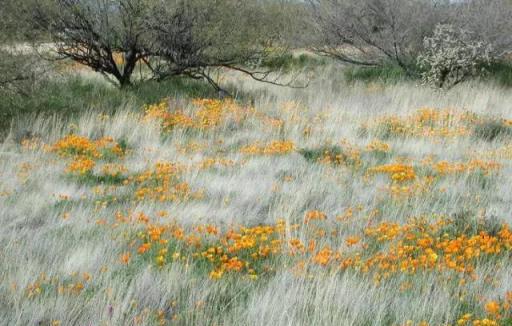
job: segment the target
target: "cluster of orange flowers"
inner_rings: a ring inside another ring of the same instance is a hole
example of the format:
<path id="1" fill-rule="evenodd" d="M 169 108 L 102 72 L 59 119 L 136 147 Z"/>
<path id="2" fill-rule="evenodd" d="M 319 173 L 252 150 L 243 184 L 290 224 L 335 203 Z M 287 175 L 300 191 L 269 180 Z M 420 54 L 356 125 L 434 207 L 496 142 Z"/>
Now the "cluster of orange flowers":
<path id="1" fill-rule="evenodd" d="M 195 119 L 199 125 L 201 129 L 211 128 L 217 126 L 228 117 L 233 119 L 236 122 L 240 122 L 245 116 L 247 112 L 246 108 L 242 107 L 233 100 L 231 99 L 220 100 L 212 99 L 196 99 L 191 102 L 198 108 L 198 110 L 195 115 Z"/>
<path id="2" fill-rule="evenodd" d="M 203 194 L 200 192 L 193 192 L 187 182 L 180 182 L 179 175 L 184 168 L 176 164 L 167 162 L 158 162 L 155 167 L 142 172 L 134 176 L 130 176 L 125 180 L 125 184 L 136 184 L 135 197 L 138 200 L 142 200 L 149 199 L 163 202 L 166 201 L 182 201 L 194 198 L 200 198 Z"/>
<path id="3" fill-rule="evenodd" d="M 264 127 L 273 130 L 282 130 L 285 125 L 284 120 L 270 115 L 264 112 L 259 111 L 252 106 L 240 104 L 231 99 L 217 100 L 219 99 L 196 99 L 192 100 L 193 109 L 189 111 L 178 108 L 172 108 L 172 101 L 169 99 L 164 99 L 156 104 L 148 105 L 144 107 L 145 113 L 143 121 L 151 121 L 155 120 L 159 121 L 163 131 L 168 132 L 176 128 L 201 130 L 205 130 L 228 124 L 240 125 L 245 120 L 250 117 L 260 121 Z M 296 111 L 288 121 L 299 123 L 298 115 Z"/>
<path id="4" fill-rule="evenodd" d="M 219 239 L 220 246 L 214 247 L 213 246 L 202 252 L 201 256 L 205 258 L 216 267 L 209 275 L 213 278 L 219 278 L 226 272 L 246 272 L 250 278 L 254 279 L 258 274 L 269 270 L 269 266 L 265 266 L 262 262 L 270 257 L 280 253 L 282 241 L 279 239 L 284 230 L 284 222 L 279 222 L 273 226 L 266 225 L 251 227 L 247 228 L 243 227 L 238 230 L 230 230 Z"/>
<path id="5" fill-rule="evenodd" d="M 100 155 L 97 144 L 93 141 L 86 137 L 73 134 L 71 134 L 59 140 L 51 147 L 51 150 L 58 153 L 59 155 L 67 157 L 70 156 L 85 156 L 99 158 Z"/>
<path id="6" fill-rule="evenodd" d="M 67 174 L 68 173 L 74 173 L 82 175 L 88 174 L 92 172 L 96 164 L 96 162 L 92 159 L 86 156 L 75 156 L 73 160 L 69 163 L 66 169 Z"/>
<path id="7" fill-rule="evenodd" d="M 396 163 L 394 164 L 390 164 L 378 166 L 369 169 L 368 172 L 371 174 L 386 174 L 390 176 L 391 180 L 395 183 L 401 183 L 412 180 L 416 179 L 416 174 L 414 169 L 412 165 L 400 163 Z"/>
<path id="8" fill-rule="evenodd" d="M 441 175 L 457 174 L 464 173 L 481 172 L 485 175 L 498 170 L 501 168 L 501 164 L 493 161 L 485 161 L 474 159 L 465 163 L 463 162 L 456 162 L 440 161 L 433 164 L 433 167 L 436 172 Z"/>
<path id="9" fill-rule="evenodd" d="M 145 225 L 145 230 L 139 236 L 141 242 L 137 250 L 137 254 L 153 256 L 157 265 L 162 265 L 181 258 L 187 262 L 200 261 L 207 262 L 210 267 L 210 278 L 220 278 L 227 272 L 240 272 L 255 278 L 257 274 L 270 270 L 264 264 L 266 258 L 286 255 L 308 259 L 314 264 L 343 271 L 349 269 L 372 274 L 376 283 L 399 273 L 409 275 L 426 272 L 436 272 L 455 273 L 463 277 L 476 278 L 475 270 L 480 260 L 498 258 L 508 255 L 512 247 L 512 230 L 505 224 L 493 234 L 485 230 L 484 224 L 479 224 L 478 231 L 458 230 L 453 220 L 443 216 L 434 216 L 435 222 L 427 222 L 425 217 L 411 219 L 408 223 L 402 224 L 387 222 L 365 228 L 363 234 L 345 236 L 343 248 L 333 249 L 324 241 L 329 234 L 315 227 L 327 220 L 327 216 L 324 212 L 313 210 L 305 213 L 304 222 L 308 227 L 303 239 L 285 237 L 285 222 L 279 221 L 274 225 L 231 228 L 224 232 L 214 225 L 202 225 L 194 227 L 190 232 L 176 223 L 164 224 L 151 224 L 147 216 L 140 214 L 137 220 Z M 121 260 L 126 263 L 130 260 L 131 254 L 126 252 Z M 290 225 L 288 231 L 296 229 L 299 225 Z M 325 243 L 321 246 L 316 246 L 320 238 Z"/>
<path id="10" fill-rule="evenodd" d="M 496 235 L 491 234 L 484 230 L 471 235 L 460 231 L 452 231 L 453 223 L 450 219 L 441 218 L 438 222 L 428 223 L 421 220 L 414 220 L 404 225 L 388 222 L 384 222 L 374 227 L 369 227 L 364 230 L 365 240 L 361 246 L 362 250 L 343 255 L 335 255 L 334 251 L 324 251 L 321 262 L 338 262 L 338 266 L 342 269 L 352 268 L 364 272 L 374 271 L 376 282 L 383 278 L 399 273 L 412 274 L 422 271 L 450 271 L 472 276 L 479 259 L 485 257 L 489 258 L 507 255 L 512 248 L 512 231 L 507 225 L 503 225 Z M 367 248 L 377 248 L 370 251 Z M 320 265 L 328 265 L 324 263 Z"/>
<path id="11" fill-rule="evenodd" d="M 472 313 L 465 314 L 458 319 L 456 324 L 459 326 L 467 325 L 482 326 L 497 326 L 502 324 L 502 320 L 504 322 L 509 321 L 512 316 L 512 292 L 508 291 L 502 299 L 498 300 L 493 300 L 487 301 L 484 305 L 484 310 L 486 314 L 485 318 L 474 318 Z"/>
<path id="12" fill-rule="evenodd" d="M 91 173 L 95 166 L 97 161 L 100 160 L 106 156 L 123 157 L 125 154 L 125 150 L 116 142 L 110 137 L 106 137 L 93 141 L 86 137 L 73 134 L 71 134 L 59 140 L 50 147 L 50 151 L 58 153 L 61 157 L 71 157 L 72 161 L 68 165 L 65 172 L 83 175 Z"/>
<path id="13" fill-rule="evenodd" d="M 134 195 L 136 200 L 143 200 L 147 199 L 159 201 L 182 201 L 195 198 L 200 198 L 203 196 L 202 192 L 193 192 L 187 182 L 181 182 L 179 177 L 184 168 L 176 164 L 167 162 L 157 162 L 155 166 L 142 172 L 132 175 L 124 176 L 128 173 L 128 169 L 122 164 L 114 163 L 106 163 L 101 166 L 101 176 L 112 178 L 120 178 L 124 186 L 135 185 Z M 66 169 L 66 172 L 81 175 L 87 175 L 91 174 L 98 161 L 107 155 L 118 157 L 124 157 L 125 151 L 111 138 L 103 138 L 96 141 L 92 141 L 85 137 L 74 135 L 69 135 L 62 139 L 52 146 L 52 150 L 65 157 L 73 157 Z M 199 167 L 205 169 L 217 165 L 229 166 L 235 163 L 229 160 L 211 159 L 199 163 Z"/>
<path id="14" fill-rule="evenodd" d="M 273 141 L 268 144 L 264 145 L 257 143 L 245 146 L 241 148 L 240 152 L 244 154 L 255 155 L 277 155 L 288 154 L 294 151 L 295 147 L 294 143 L 291 141 Z"/>
<path id="15" fill-rule="evenodd" d="M 281 238 L 285 227 L 282 221 L 274 225 L 260 225 L 252 227 L 233 227 L 224 232 L 220 231 L 218 227 L 211 225 L 200 225 L 193 227 L 190 231 L 186 231 L 184 227 L 174 223 L 162 225 L 151 224 L 145 215 L 138 219 L 146 225 L 145 231 L 139 234 L 140 244 L 137 250 L 138 255 L 147 255 L 154 258 L 155 263 L 160 266 L 179 259 L 188 263 L 196 263 L 203 266 L 207 263 L 209 276 L 213 279 L 217 279 L 228 273 L 239 273 L 247 276 L 252 279 L 256 279 L 259 274 L 270 271 L 270 265 L 264 264 L 266 260 L 281 253 L 282 242 Z M 129 253 L 124 253 L 120 260 L 127 264 L 131 257 Z"/>
<path id="16" fill-rule="evenodd" d="M 386 153 L 391 151 L 391 146 L 388 144 L 377 139 L 374 139 L 367 145 L 366 150 L 370 152 L 381 152 Z"/>
<path id="17" fill-rule="evenodd" d="M 305 216 L 304 221 L 305 224 L 309 224 L 311 220 L 312 221 L 316 220 L 320 221 L 325 220 L 327 219 L 327 215 L 323 212 L 318 210 L 314 210 L 306 212 Z"/>
<path id="18" fill-rule="evenodd" d="M 509 291 L 505 293 L 504 297 L 499 300 L 495 300 L 487 301 L 484 306 L 485 312 L 493 318 L 498 319 L 498 320 L 512 317 L 512 292 Z"/>
<path id="19" fill-rule="evenodd" d="M 114 141 L 112 137 L 104 137 L 94 141 L 86 137 L 74 134 L 70 134 L 59 140 L 51 147 L 51 151 L 55 152 L 64 157 L 83 156 L 98 159 L 102 158 L 106 154 L 111 153 L 120 157 L 124 156 L 125 152 L 123 148 L 118 143 Z"/>
<path id="20" fill-rule="evenodd" d="M 189 128 L 193 126 L 193 120 L 181 110 L 176 110 L 173 112 L 169 112 L 169 104 L 168 100 L 164 100 L 159 103 L 150 105 L 144 107 L 145 113 L 143 120 L 144 121 L 160 120 L 163 131 L 169 131 L 176 127 Z"/>
<path id="21" fill-rule="evenodd" d="M 329 245 L 331 230 L 333 237 L 338 237 L 330 226 L 322 234 L 317 227 L 329 222 L 326 213 L 318 210 L 305 212 L 303 228 L 300 232 L 301 239 L 291 236 L 301 225 L 285 225 L 284 220 L 272 225 L 260 225 L 252 227 L 235 226 L 224 229 L 210 224 L 186 226 L 172 222 L 163 224 L 150 222 L 151 218 L 141 213 L 128 218 L 118 214 L 117 221 L 135 221 L 144 225 L 144 229 L 131 245 L 134 249 L 120 255 L 121 264 L 129 264 L 133 261 L 149 260 L 159 267 L 178 262 L 205 272 L 212 279 L 241 275 L 253 280 L 273 271 L 275 261 L 283 258 L 300 260 L 293 270 L 297 268 L 303 270 L 307 261 L 309 267 L 341 272 L 349 270 L 372 275 L 378 285 L 382 280 L 399 275 L 412 275 L 435 272 L 450 279 L 455 275 L 463 281 L 477 278 L 476 268 L 482 260 L 492 260 L 508 257 L 512 248 L 512 230 L 506 224 L 491 232 L 483 221 L 476 222 L 475 231 L 462 229 L 447 216 L 439 215 L 415 218 L 406 223 L 384 222 L 365 228 L 362 233 L 345 236 L 342 245 L 336 249 Z M 509 316 L 512 309 L 512 292 L 503 299 L 486 302 L 484 308 L 486 315 L 477 318 L 476 314 L 465 314 L 456 321 L 456 325 L 498 325 Z M 167 217 L 166 213 L 156 213 L 160 217 Z M 346 214 L 352 215 L 354 210 L 350 209 Z"/>
<path id="22" fill-rule="evenodd" d="M 485 176 L 500 170 L 502 166 L 500 163 L 493 161 L 487 161 L 476 159 L 472 159 L 465 162 L 433 161 L 431 157 L 422 161 L 419 167 L 424 169 L 417 169 L 412 163 L 396 163 L 381 165 L 369 168 L 366 177 L 377 174 L 384 174 L 389 176 L 391 183 L 386 189 L 392 195 L 398 197 L 417 195 L 430 191 L 437 178 L 449 175 L 478 173 L 482 173 Z M 424 171 L 423 175 L 418 175 L 417 171 Z"/>
<path id="23" fill-rule="evenodd" d="M 402 136 L 425 137 L 454 137 L 471 135 L 471 125 L 479 119 L 476 115 L 467 112 L 450 109 L 421 108 L 417 112 L 405 117 L 387 116 L 378 120 L 369 126 L 364 127 L 378 133 L 383 133 L 387 135 Z"/>
<path id="24" fill-rule="evenodd" d="M 223 122 L 230 120 L 238 123 L 244 119 L 248 112 L 247 108 L 241 106 L 231 99 L 222 100 L 212 99 L 196 99 L 191 102 L 195 108 L 194 112 L 190 115 L 179 109 L 172 111 L 169 110 L 170 103 L 169 99 L 163 99 L 160 103 L 149 105 L 144 108 L 145 112 L 144 121 L 149 121 L 157 119 L 161 122 L 162 129 L 167 132 L 175 128 L 189 128 L 202 130 L 209 129 L 219 126 Z"/>
<path id="25" fill-rule="evenodd" d="M 385 187 L 385 191 L 389 192 L 394 198 L 402 198 L 421 194 L 429 191 L 434 183 L 434 176 L 427 176 L 419 177 L 413 165 L 406 163 L 394 163 L 392 164 L 387 164 L 369 168 L 367 171 L 367 176 L 378 174 L 384 174 L 389 176 L 391 184 Z"/>

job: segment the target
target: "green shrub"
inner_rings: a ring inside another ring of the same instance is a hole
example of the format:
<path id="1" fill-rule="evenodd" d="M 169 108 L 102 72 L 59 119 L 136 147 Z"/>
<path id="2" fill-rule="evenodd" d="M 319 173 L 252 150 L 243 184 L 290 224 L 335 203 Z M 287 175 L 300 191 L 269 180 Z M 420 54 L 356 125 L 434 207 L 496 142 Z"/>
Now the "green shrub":
<path id="1" fill-rule="evenodd" d="M 201 80 L 193 80 L 183 77 L 175 77 L 158 82 L 156 81 L 150 81 L 134 85 L 127 90 L 127 93 L 135 98 L 138 103 L 144 104 L 157 102 L 166 97 L 206 98 L 210 98 L 215 97 L 219 94 L 209 84 Z"/>
<path id="2" fill-rule="evenodd" d="M 412 78 L 406 74 L 406 73 L 403 69 L 395 65 L 387 64 L 386 65 L 369 67 L 353 66 L 349 67 L 344 70 L 344 75 L 345 79 L 348 83 L 361 82 L 368 82 L 396 83 L 407 80 Z"/>
<path id="3" fill-rule="evenodd" d="M 325 58 L 309 54 L 305 54 L 295 55 L 291 53 L 288 53 L 280 55 L 270 56 L 261 62 L 260 66 L 273 70 L 292 71 L 305 69 L 312 68 L 318 66 L 325 65 L 327 62 Z"/>
<path id="4" fill-rule="evenodd" d="M 334 158 L 339 155 L 344 155 L 342 149 L 338 146 L 321 146 L 323 147 L 319 147 L 307 149 L 303 149 L 299 150 L 299 152 L 307 161 L 315 163 L 326 156 L 332 157 Z"/>
<path id="5" fill-rule="evenodd" d="M 330 163 L 338 165 L 341 164 L 345 164 L 350 166 L 354 166 L 358 165 L 359 161 L 354 157 L 344 152 L 342 148 L 338 146 L 322 146 L 313 148 L 299 150 L 299 152 L 308 162 L 315 163 L 322 162 L 326 163 Z"/>
<path id="6" fill-rule="evenodd" d="M 488 80 L 494 81 L 499 85 L 506 87 L 512 87 L 512 62 L 502 61 L 492 63 L 492 64 L 487 67 L 488 75 Z"/>

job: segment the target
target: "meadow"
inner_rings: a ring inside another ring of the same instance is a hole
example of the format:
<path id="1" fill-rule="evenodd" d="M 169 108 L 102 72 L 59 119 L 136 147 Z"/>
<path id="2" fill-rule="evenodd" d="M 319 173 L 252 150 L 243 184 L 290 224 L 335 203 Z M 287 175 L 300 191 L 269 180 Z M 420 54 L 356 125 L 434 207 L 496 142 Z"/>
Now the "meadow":
<path id="1" fill-rule="evenodd" d="M 512 231 L 510 214 L 512 201 L 512 91 L 489 82 L 469 82 L 443 92 L 406 80 L 395 83 L 344 82 L 337 67 L 322 64 L 312 76 L 308 88 L 294 89 L 259 83 L 230 72 L 222 80 L 240 91 L 234 99 L 202 95 L 178 96 L 172 92 L 160 97 L 116 98 L 109 108 L 98 107 L 96 96 L 108 96 L 113 88 L 91 72 L 80 72 L 76 78 L 91 80 L 99 87 L 84 91 L 90 100 L 80 101 L 71 119 L 60 113 L 33 115 L 17 120 L 0 146 L 0 325 L 470 325 L 512 325 Z"/>

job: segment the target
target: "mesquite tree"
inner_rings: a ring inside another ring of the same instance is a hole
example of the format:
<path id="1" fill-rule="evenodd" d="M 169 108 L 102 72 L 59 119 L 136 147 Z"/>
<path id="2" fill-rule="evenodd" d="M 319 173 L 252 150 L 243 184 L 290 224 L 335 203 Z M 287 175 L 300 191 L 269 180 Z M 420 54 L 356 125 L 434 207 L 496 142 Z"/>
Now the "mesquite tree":
<path id="1" fill-rule="evenodd" d="M 430 34 L 440 19 L 444 4 L 429 0 L 361 0 L 357 1 L 345 0 L 309 0 L 313 21 L 318 35 L 317 44 L 313 47 L 317 52 L 330 56 L 347 63 L 372 66 L 380 64 L 385 61 L 391 61 L 408 71 L 411 64 L 413 64 L 417 55 L 421 50 L 424 37 Z"/>
<path id="2" fill-rule="evenodd" d="M 68 58 L 85 65 L 115 80 L 122 87 L 131 85 L 133 71 L 139 63 L 147 68 L 151 78 L 162 79 L 172 76 L 183 75 L 194 78 L 204 78 L 214 86 L 220 89 L 210 75 L 212 69 L 225 68 L 238 70 L 260 81 L 272 82 L 269 77 L 271 71 L 260 71 L 249 68 L 269 53 L 268 49 L 278 34 L 272 27 L 273 23 L 264 3 L 260 1 L 226 0 L 86 0 L 36 0 L 39 4 L 35 11 L 38 16 L 35 20 L 48 30 L 55 45 L 59 57 Z"/>
<path id="3" fill-rule="evenodd" d="M 500 59 L 509 55 L 512 53 L 512 1 L 508 0 L 473 0 L 466 2 L 461 2 L 453 4 L 449 18 L 447 22 L 458 28 L 466 30 L 473 34 L 473 39 L 476 39 L 491 47 L 490 55 L 494 59 Z"/>
<path id="4" fill-rule="evenodd" d="M 249 75 L 256 80 L 271 82 L 269 78 L 270 71 L 262 71 L 250 69 L 270 53 L 270 46 L 277 37 L 269 27 L 273 22 L 265 20 L 269 17 L 265 13 L 264 6 L 256 2 L 232 0 L 226 1 L 198 1 L 190 0 L 185 3 L 179 3 L 174 6 L 165 5 L 155 6 L 149 25 L 154 46 L 153 60 L 148 65 L 158 78 L 175 75 L 184 75 L 194 78 L 204 78 L 216 88 L 220 89 L 211 76 L 211 71 L 221 68 L 236 70 Z"/>
<path id="5" fill-rule="evenodd" d="M 149 55 L 149 48 L 146 42 L 147 36 L 146 20 L 150 2 L 142 0 L 119 0 L 115 1 L 103 0 L 55 0 L 44 3 L 38 2 L 36 9 L 36 21 L 47 29 L 56 47 L 57 54 L 62 58 L 69 58 L 107 76 L 116 80 L 121 87 L 131 85 L 131 77 L 138 62 Z M 116 55 L 123 57 L 116 59 Z"/>

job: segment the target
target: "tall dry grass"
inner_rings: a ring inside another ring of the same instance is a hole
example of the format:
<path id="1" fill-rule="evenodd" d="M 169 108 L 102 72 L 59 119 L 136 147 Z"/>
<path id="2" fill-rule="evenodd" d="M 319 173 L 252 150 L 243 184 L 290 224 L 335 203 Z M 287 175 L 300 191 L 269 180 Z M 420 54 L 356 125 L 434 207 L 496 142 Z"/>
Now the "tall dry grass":
<path id="1" fill-rule="evenodd" d="M 234 274 L 215 280 L 187 261 L 176 260 L 159 267 L 152 259 L 139 259 L 133 243 L 145 226 L 116 222 L 116 212 L 144 212 L 152 223 L 163 223 L 158 212 L 167 211 L 166 223 L 178 223 L 186 228 L 201 224 L 216 224 L 220 229 L 233 225 L 272 225 L 282 218 L 288 226 L 298 223 L 298 228 L 286 230 L 284 242 L 292 238 L 306 239 L 310 231 L 303 218 L 310 211 L 322 211 L 327 218 L 325 230 L 349 209 L 359 207 L 359 213 L 336 226 L 336 237 L 318 237 L 316 246 L 343 247 L 348 236 L 361 233 L 368 225 L 388 221 L 404 224 L 412 217 L 424 216 L 429 221 L 435 221 L 433 214 L 456 216 L 467 214 L 466 224 L 475 223 L 473 218 L 497 216 L 499 223 L 509 223 L 512 204 L 510 153 L 505 151 L 512 143 L 512 139 L 499 137 L 490 141 L 469 135 L 450 137 L 390 136 L 380 140 L 390 146 L 390 152 L 382 157 L 363 158 L 363 165 L 357 169 L 345 164 L 330 164 L 305 159 L 300 150 L 347 145 L 362 152 L 380 134 L 366 131 L 363 126 L 384 116 L 406 117 L 415 114 L 419 108 L 446 108 L 512 120 L 512 92 L 486 84 L 466 84 L 445 94 L 408 83 L 389 86 L 361 84 L 347 85 L 336 80 L 337 73 L 326 68 L 306 89 L 289 89 L 260 84 L 232 75 L 225 77 L 245 92 L 255 95 L 254 112 L 249 112 L 242 122 L 221 121 L 214 128 L 196 131 L 177 127 L 164 135 L 158 122 L 144 122 L 142 107 L 129 106 L 109 116 L 100 115 L 92 109 L 85 109 L 72 124 L 58 116 L 34 119 L 19 123 L 0 148 L 0 325 L 149 325 L 162 323 L 186 325 L 395 325 L 428 323 L 432 325 L 454 324 L 466 313 L 474 314 L 472 319 L 494 318 L 485 309 L 485 302 L 499 299 L 512 289 L 509 254 L 496 259 L 480 259 L 476 265 L 477 278 L 463 285 L 445 279 L 435 272 L 422 272 L 411 276 L 399 274 L 376 283 L 371 273 L 326 268 L 305 257 L 306 273 L 297 275 L 293 270 L 298 258 L 290 257 L 269 260 L 272 271 L 254 280 Z M 201 190 L 204 195 L 198 199 L 178 201 L 133 200 L 132 193 L 120 184 L 109 184 L 70 177 L 65 171 L 70 160 L 46 149 L 70 133 L 94 139 L 107 136 L 127 144 L 129 151 L 122 160 L 128 174 L 135 174 L 161 161 L 176 162 L 186 167 L 180 177 L 194 190 Z M 431 155 L 436 161 L 465 162 L 471 159 L 493 161 L 500 164 L 499 170 L 483 177 L 485 182 L 467 172 L 440 179 L 424 192 L 394 198 L 386 189 L 390 181 L 384 176 L 366 177 L 367 169 L 402 158 L 417 164 Z M 296 149 L 275 155 L 246 155 L 241 149 L 248 145 L 270 143 L 274 141 L 292 141 Z M 211 168 L 198 168 L 198 164 L 211 157 L 233 162 Z M 171 103 L 192 115 L 195 108 L 188 100 Z M 276 127 L 262 116 L 280 120 L 283 124 Z M 36 139 L 21 141 L 19 134 L 36 135 Z M 121 254 L 131 252 L 129 263 L 120 261 Z M 370 214 L 379 212 L 370 223 Z M 411 286 L 403 290 L 404 281 Z"/>

